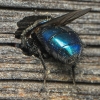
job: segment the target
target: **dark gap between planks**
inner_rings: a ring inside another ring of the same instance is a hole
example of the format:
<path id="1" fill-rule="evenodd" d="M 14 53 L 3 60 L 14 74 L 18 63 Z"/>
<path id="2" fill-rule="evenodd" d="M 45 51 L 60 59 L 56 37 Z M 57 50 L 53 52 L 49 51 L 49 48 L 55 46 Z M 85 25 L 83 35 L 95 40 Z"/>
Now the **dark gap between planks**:
<path id="1" fill-rule="evenodd" d="M 78 2 L 87 2 L 91 3 L 89 2 L 96 3 L 100 3 L 100 1 L 96 1 L 96 0 L 95 1 L 87 0 L 78 0 Z M 71 0 L 73 2 L 73 1 L 77 1 L 75 0 Z M 62 1 L 66 1 L 66 0 L 64 0 Z M 67 0 L 68 1 L 71 1 L 69 0 Z"/>
<path id="2" fill-rule="evenodd" d="M 2 9 L 7 10 L 5 9 L 10 10 L 23 11 L 34 11 L 32 10 L 41 11 L 46 11 L 50 12 L 49 11 L 56 12 L 60 11 L 58 12 L 67 12 L 65 11 L 69 12 L 74 11 L 76 10 L 68 9 L 58 9 L 50 8 L 52 9 L 48 8 L 50 9 L 40 8 L 35 8 L 29 7 L 31 8 L 27 7 L 14 7 L 8 6 L 10 7 L 6 6 L 1 6 L 0 4 L 0 9 Z M 96 12 L 94 13 L 100 13 L 100 11 L 94 10 L 89 11 L 92 13 Z"/>
<path id="3" fill-rule="evenodd" d="M 28 79 L 0 79 L 0 83 L 5 82 L 32 82 L 43 83 L 43 80 L 38 80 L 34 79 L 36 80 Z M 60 84 L 58 83 L 65 84 L 66 82 L 66 85 L 71 84 L 69 85 L 73 85 L 73 82 L 71 81 L 66 81 L 52 80 L 47 80 L 47 83 L 56 83 Z M 77 82 L 76 80 L 76 84 L 79 85 L 94 85 L 99 86 L 100 85 L 99 81 L 98 83 L 94 82 L 95 83 L 87 82 Z"/>

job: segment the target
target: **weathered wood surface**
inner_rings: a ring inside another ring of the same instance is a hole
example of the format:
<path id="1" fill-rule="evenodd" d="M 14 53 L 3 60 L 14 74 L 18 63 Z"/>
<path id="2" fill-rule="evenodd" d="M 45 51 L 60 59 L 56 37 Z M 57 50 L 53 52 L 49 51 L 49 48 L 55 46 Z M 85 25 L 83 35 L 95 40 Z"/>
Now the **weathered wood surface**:
<path id="1" fill-rule="evenodd" d="M 16 31 L 18 27 L 17 26 L 17 22 L 21 20 L 25 17 L 35 15 L 37 16 L 44 15 L 55 17 L 62 15 L 66 13 L 66 11 L 64 12 L 60 12 L 56 11 L 58 12 L 46 11 L 34 11 L 36 10 L 30 11 L 23 11 L 7 10 L 0 10 L 1 14 L 0 12 L 0 32 L 3 33 L 15 33 L 15 31 Z M 97 13 L 91 12 L 93 13 L 89 13 L 84 16 L 80 17 L 82 18 L 77 19 L 70 24 L 68 25 L 70 26 L 77 32 L 80 34 L 94 34 L 94 35 L 98 34 L 100 35 L 99 29 L 100 27 L 100 14 L 98 13 Z M 24 26 L 30 23 L 30 24 L 33 23 L 29 19 L 29 22 L 26 21 L 19 23 L 23 25 L 20 28 L 24 29 L 22 28 L 26 27 Z M 31 18 L 32 20 L 32 17 Z"/>
<path id="2" fill-rule="evenodd" d="M 55 9 L 66 10 L 64 9 L 72 10 L 85 8 L 89 7 L 93 8 L 93 11 L 100 11 L 100 4 L 98 3 L 99 1 L 100 2 L 99 0 L 98 1 L 98 2 L 95 2 L 95 5 L 94 2 L 90 1 L 91 2 L 83 2 L 86 0 L 83 0 L 81 3 L 81 1 L 77 3 L 77 1 L 73 0 L 74 1 L 64 0 L 61 1 L 57 0 L 53 1 L 55 0 L 48 0 L 50 1 L 46 0 L 33 0 L 35 1 L 29 0 L 30 1 L 24 0 L 12 0 L 14 1 L 8 0 L 1 0 L 0 3 L 1 6 L 6 7 L 16 7 L 20 8 L 18 7 L 23 8 L 33 8 L 42 9 L 40 8 L 45 9 Z"/>
<path id="3" fill-rule="evenodd" d="M 24 100 L 50 100 L 99 100 L 100 98 L 100 1 L 98 0 L 83 0 L 79 1 L 71 0 L 73 1 L 67 0 L 61 0 L 63 1 L 55 0 L 33 0 L 35 1 L 29 0 L 0 0 L 0 99 L 6 100 L 15 100 L 19 99 Z M 77 32 L 79 33 L 79 35 L 82 40 L 82 42 L 86 45 L 83 51 L 83 55 L 80 59 L 80 61 L 77 65 L 76 72 L 76 79 L 77 85 L 80 89 L 79 93 L 73 86 L 72 83 L 72 79 L 68 69 L 70 67 L 64 65 L 52 58 L 48 59 L 45 60 L 47 66 L 50 71 L 50 74 L 48 75 L 47 84 L 48 93 L 43 93 L 39 94 L 38 92 L 42 86 L 43 74 L 43 67 L 39 59 L 35 57 L 31 57 L 23 54 L 21 50 L 18 48 L 4 45 L 7 43 L 20 43 L 20 39 L 16 39 L 14 34 L 17 33 L 21 33 L 26 27 L 34 22 L 32 18 L 34 17 L 32 16 L 49 16 L 56 17 L 77 9 L 83 9 L 85 8 L 92 8 L 92 11 L 69 24 L 68 26 L 69 26 Z M 19 26 L 21 28 L 18 30 Z"/>

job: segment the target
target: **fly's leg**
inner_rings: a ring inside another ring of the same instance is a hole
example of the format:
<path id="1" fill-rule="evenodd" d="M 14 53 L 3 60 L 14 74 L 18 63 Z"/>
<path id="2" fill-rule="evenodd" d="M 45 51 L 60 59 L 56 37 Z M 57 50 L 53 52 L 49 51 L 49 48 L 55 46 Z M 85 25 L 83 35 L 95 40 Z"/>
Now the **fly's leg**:
<path id="1" fill-rule="evenodd" d="M 41 53 L 40 49 L 35 46 L 37 45 L 35 45 L 31 48 L 31 52 L 33 52 L 33 54 L 38 54 L 43 66 L 44 70 L 44 76 L 43 81 L 44 79 L 43 84 L 43 85 L 39 92 L 39 93 L 47 91 L 46 88 L 46 84 L 47 74 L 50 72 L 47 72 L 47 68 L 45 64 L 44 60 Z"/>
<path id="2" fill-rule="evenodd" d="M 48 73 L 47 72 L 47 67 L 46 66 L 43 58 L 40 50 L 38 48 L 38 51 L 39 57 L 41 61 L 44 68 L 44 77 L 43 86 L 40 91 L 39 93 L 43 92 L 47 92 L 46 87 L 46 81 Z"/>
<path id="3" fill-rule="evenodd" d="M 72 68 L 72 78 L 74 86 L 76 86 L 75 77 L 75 65 L 73 65 Z"/>
<path id="4" fill-rule="evenodd" d="M 29 38 L 25 40 L 23 36 L 21 46 L 22 50 L 27 52 L 31 55 L 35 55 L 39 56 L 40 59 L 44 68 L 44 76 L 43 80 L 44 78 L 43 86 L 40 91 L 40 92 L 45 91 L 46 91 L 45 84 L 46 86 L 47 73 L 47 69 L 43 58 L 40 50 L 34 42 L 33 39 Z"/>
<path id="5" fill-rule="evenodd" d="M 79 94 L 80 88 L 76 86 L 75 77 L 75 70 L 76 64 L 74 65 L 72 65 L 72 78 L 74 87 L 77 91 Z"/>
<path id="6" fill-rule="evenodd" d="M 44 76 L 43 81 L 44 79 L 43 84 L 42 88 L 41 88 L 39 93 L 47 91 L 45 87 L 46 87 L 46 81 L 48 72 L 47 71 L 47 67 L 46 66 L 43 58 L 40 50 L 35 44 L 31 49 L 31 52 L 33 52 L 33 54 L 38 54 L 39 57 L 42 63 L 44 70 Z"/>
<path id="7" fill-rule="evenodd" d="M 32 51 L 32 54 L 38 55 L 42 63 L 44 70 L 44 78 L 42 79 L 44 79 L 43 83 L 43 87 L 41 88 L 40 92 L 45 91 L 46 91 L 46 87 L 45 89 L 47 76 L 48 72 L 47 74 L 47 68 L 44 61 L 42 54 L 39 48 L 34 44 L 32 48 L 28 49 L 30 50 L 31 53 Z"/>

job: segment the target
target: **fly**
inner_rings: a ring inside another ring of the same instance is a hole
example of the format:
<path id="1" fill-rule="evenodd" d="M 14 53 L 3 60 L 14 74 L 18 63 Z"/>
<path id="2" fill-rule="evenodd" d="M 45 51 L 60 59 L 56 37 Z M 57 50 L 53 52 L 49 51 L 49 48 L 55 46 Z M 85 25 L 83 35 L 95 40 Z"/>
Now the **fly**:
<path id="1" fill-rule="evenodd" d="M 70 65 L 72 69 L 72 75 L 74 85 L 75 83 L 75 74 L 74 70 L 76 66 L 76 64 L 81 55 L 82 51 L 82 44 L 81 40 L 75 31 L 74 31 L 70 28 L 65 25 L 68 24 L 74 20 L 82 16 L 87 13 L 92 9 L 89 8 L 87 9 L 74 11 L 56 18 L 50 19 L 41 19 L 37 20 L 31 25 L 22 32 L 21 37 L 21 49 L 27 52 L 28 54 L 33 55 L 39 56 L 40 59 L 44 68 L 44 76 L 43 89 L 45 86 L 46 81 L 47 77 L 47 73 L 48 75 L 46 64 L 45 66 L 44 58 L 48 57 L 50 55 L 54 57 L 56 59 L 66 64 L 70 64 Z M 32 31 L 30 34 L 29 31 L 32 30 Z"/>

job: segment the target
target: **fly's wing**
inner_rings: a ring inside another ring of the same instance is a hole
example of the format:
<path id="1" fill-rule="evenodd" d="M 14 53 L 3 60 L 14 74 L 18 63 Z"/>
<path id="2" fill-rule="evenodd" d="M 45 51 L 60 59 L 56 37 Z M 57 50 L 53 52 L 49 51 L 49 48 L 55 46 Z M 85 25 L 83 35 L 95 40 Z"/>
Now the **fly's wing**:
<path id="1" fill-rule="evenodd" d="M 87 13 L 91 10 L 91 8 L 87 8 L 89 9 L 79 10 L 72 12 L 69 13 L 61 16 L 53 19 L 39 26 L 42 27 L 43 27 L 51 25 L 59 26 L 63 26 L 69 23 L 78 18 Z"/>

